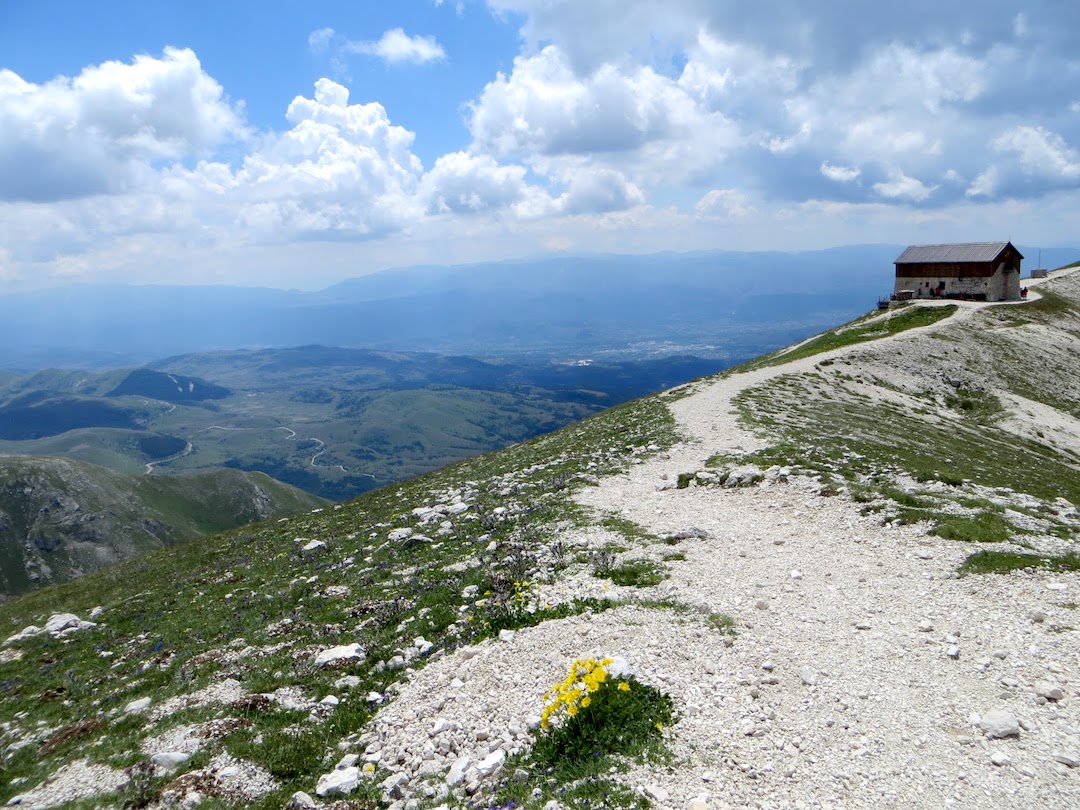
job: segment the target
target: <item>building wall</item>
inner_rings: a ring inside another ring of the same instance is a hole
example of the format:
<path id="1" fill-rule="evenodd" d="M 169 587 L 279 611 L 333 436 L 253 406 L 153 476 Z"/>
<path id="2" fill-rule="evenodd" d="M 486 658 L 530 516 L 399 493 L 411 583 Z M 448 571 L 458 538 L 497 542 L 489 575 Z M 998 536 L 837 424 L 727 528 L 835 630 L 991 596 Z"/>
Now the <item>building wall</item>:
<path id="1" fill-rule="evenodd" d="M 1020 298 L 1020 273 L 1006 265 L 989 276 L 950 276 L 937 275 L 896 277 L 894 292 L 898 293 L 905 290 L 911 290 L 917 298 L 930 298 L 932 290 L 936 292 L 944 282 L 943 296 L 968 296 L 988 301 L 1016 300 Z"/>

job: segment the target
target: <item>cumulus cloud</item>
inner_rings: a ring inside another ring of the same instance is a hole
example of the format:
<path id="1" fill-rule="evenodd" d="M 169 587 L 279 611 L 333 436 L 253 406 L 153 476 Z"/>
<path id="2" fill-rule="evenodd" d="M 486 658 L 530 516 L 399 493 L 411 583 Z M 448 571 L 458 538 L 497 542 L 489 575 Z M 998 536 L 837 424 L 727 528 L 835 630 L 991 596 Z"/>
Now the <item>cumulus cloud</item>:
<path id="1" fill-rule="evenodd" d="M 468 120 L 474 151 L 525 162 L 538 172 L 550 177 L 567 177 L 584 164 L 621 173 L 640 189 L 658 183 L 705 182 L 719 163 L 729 156 L 739 136 L 735 125 L 721 112 L 703 109 L 676 81 L 647 66 L 607 64 L 584 76 L 576 74 L 562 50 L 550 45 L 531 57 L 517 57 L 510 75 L 500 73 L 469 107 Z"/>
<path id="2" fill-rule="evenodd" d="M 191 50 L 167 48 L 162 57 L 138 56 L 130 63 L 108 62 L 87 68 L 74 78 L 60 77 L 41 85 L 29 83 L 10 70 L 0 70 L 0 199 L 48 201 L 131 188 L 145 177 L 145 167 L 155 162 L 177 160 L 208 152 L 225 141 L 245 135 L 241 107 L 229 103 L 221 86 L 202 70 L 199 60 Z"/>
<path id="3" fill-rule="evenodd" d="M 988 61 L 962 52 L 953 44 L 930 47 L 888 42 L 851 64 L 846 72 L 819 74 L 794 54 L 771 52 L 755 43 L 734 41 L 701 27 L 686 43 L 681 70 L 666 76 L 661 67 L 619 59 L 582 67 L 558 44 L 546 44 L 535 53 L 517 57 L 509 74 L 499 74 L 468 108 L 474 151 L 524 161 L 544 174 L 587 157 L 593 165 L 622 171 L 643 189 L 660 182 L 709 184 L 725 176 L 767 194 L 796 200 L 821 196 L 875 195 L 922 203 L 932 199 L 930 186 L 906 183 L 899 177 L 930 172 L 941 176 L 950 166 L 940 164 L 960 153 L 960 163 L 974 175 L 965 144 L 970 138 L 970 105 L 984 94 L 988 80 Z M 869 178 L 866 187 L 851 182 L 861 176 Z"/>
<path id="4" fill-rule="evenodd" d="M 1044 194 L 1051 189 L 1067 189 L 1080 187 L 1080 153 L 1069 145 L 1061 135 L 1043 127 L 1024 124 L 1009 128 L 991 140 L 992 163 L 981 172 L 965 191 L 967 198 L 986 199 L 1030 197 Z"/>
<path id="5" fill-rule="evenodd" d="M 349 89 L 324 77 L 315 83 L 314 97 L 296 96 L 285 115 L 292 128 L 266 139 L 260 148 L 247 155 L 236 171 L 221 163 L 204 162 L 191 171 L 176 169 L 166 179 L 166 187 L 175 194 L 214 193 L 227 199 L 244 226 L 264 236 L 311 235 L 320 233 L 365 236 L 397 229 L 416 215 L 414 195 L 422 170 L 421 161 L 410 151 L 415 134 L 390 122 L 384 108 L 379 103 L 349 104 Z"/>
<path id="6" fill-rule="evenodd" d="M 673 83 L 646 67 L 626 72 L 607 64 L 591 75 L 579 80 L 558 48 L 550 45 L 533 57 L 515 59 L 511 75 L 501 74 L 484 88 L 479 100 L 470 106 L 470 128 L 478 146 L 499 155 L 545 155 L 595 153 L 632 150 L 652 140 L 666 138 L 686 122 L 690 106 Z"/>
<path id="7" fill-rule="evenodd" d="M 346 48 L 354 52 L 377 56 L 390 63 L 407 63 L 419 64 L 446 59 L 446 54 L 442 46 L 431 36 L 408 36 L 401 27 L 385 31 L 379 40 L 350 42 Z"/>
<path id="8" fill-rule="evenodd" d="M 501 166 L 489 155 L 478 156 L 461 151 L 441 156 L 421 180 L 419 197 L 426 203 L 426 211 L 431 214 L 452 213 L 475 213 L 513 206 L 529 199 L 532 191 L 525 180 L 526 170 L 520 166 Z"/>
<path id="9" fill-rule="evenodd" d="M 889 180 L 873 184 L 873 189 L 885 198 L 898 199 L 920 202 L 928 198 L 938 186 L 929 187 L 916 178 L 908 176 L 899 170 L 893 170 L 890 174 Z"/>
<path id="10" fill-rule="evenodd" d="M 1064 138 L 1080 130 L 1066 105 L 1075 99 L 1065 77 L 1075 73 L 1062 30 L 1080 22 L 1080 9 L 1067 10 L 1049 0 L 1032 0 L 1019 15 L 1007 0 L 986 0 L 979 10 L 927 0 L 914 0 L 902 8 L 875 7 L 873 13 L 852 14 L 829 4 L 809 5 L 792 0 L 766 0 L 753 4 L 720 4 L 699 0 L 596 0 L 487 0 L 497 12 L 522 14 L 525 48 L 508 75 L 500 75 L 471 106 L 474 148 L 538 163 L 537 157 L 589 155 L 594 163 L 625 171 L 644 188 L 662 179 L 706 185 L 722 178 L 771 197 L 798 200 L 823 197 L 868 202 L 885 199 L 936 206 L 963 199 L 965 183 L 915 185 L 904 178 L 978 175 L 986 167 L 987 133 L 1025 119 L 1053 121 Z M 632 89 L 637 106 L 619 105 L 614 89 Z M 835 169 L 858 166 L 860 184 Z M 711 134 L 715 148 L 703 148 L 700 132 Z"/>
<path id="11" fill-rule="evenodd" d="M 1042 127 L 1025 125 L 1016 127 L 1002 134 L 993 141 L 993 148 L 1000 152 L 1011 152 L 1017 156 L 1021 165 L 1030 172 L 1050 180 L 1070 184 L 1080 180 L 1080 156 L 1077 151 L 1069 147 L 1061 136 Z"/>
<path id="12" fill-rule="evenodd" d="M 567 191 L 557 199 L 557 207 L 560 212 L 568 214 L 603 214 L 630 209 L 645 203 L 645 196 L 641 189 L 618 171 L 604 168 L 583 168 L 570 173 L 567 182 Z"/>
<path id="13" fill-rule="evenodd" d="M 965 195 L 970 198 L 987 197 L 992 197 L 998 189 L 999 173 L 996 166 L 990 166 L 975 178 L 965 191 Z"/>

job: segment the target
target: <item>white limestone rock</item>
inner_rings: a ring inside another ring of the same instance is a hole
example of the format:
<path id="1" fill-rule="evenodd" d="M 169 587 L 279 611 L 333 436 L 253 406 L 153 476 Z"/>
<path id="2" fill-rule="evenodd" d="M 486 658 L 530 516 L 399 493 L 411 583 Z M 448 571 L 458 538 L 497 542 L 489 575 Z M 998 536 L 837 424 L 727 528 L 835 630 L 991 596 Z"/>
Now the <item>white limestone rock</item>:
<path id="1" fill-rule="evenodd" d="M 169 770 L 174 769 L 185 762 L 190 758 L 191 754 L 180 751 L 165 751 L 154 754 L 151 758 L 152 765 Z"/>
<path id="2" fill-rule="evenodd" d="M 1020 725 L 1015 715 L 1005 710 L 995 709 L 984 714 L 981 719 L 980 726 L 988 738 L 997 739 L 1020 736 Z"/>
<path id="3" fill-rule="evenodd" d="M 11 643 L 21 641 L 44 632 L 44 629 L 34 625 L 29 625 L 19 632 L 7 638 L 4 642 L 5 645 Z"/>
<path id="4" fill-rule="evenodd" d="M 284 810 L 307 810 L 310 808 L 315 808 L 316 804 L 310 795 L 303 791 L 296 791 L 284 805 Z"/>
<path id="5" fill-rule="evenodd" d="M 321 797 L 345 796 L 355 790 L 359 784 L 360 774 L 360 769 L 355 766 L 334 770 L 320 777 L 316 787 L 316 794 Z"/>
<path id="6" fill-rule="evenodd" d="M 130 701 L 124 708 L 123 711 L 125 714 L 138 713 L 142 712 L 149 708 L 152 702 L 152 698 L 148 697 L 142 698 Z"/>
<path id="7" fill-rule="evenodd" d="M 51 615 L 43 630 L 54 635 L 72 627 L 77 628 L 80 626 L 80 619 L 75 614 L 67 613 L 59 613 Z"/>
<path id="8" fill-rule="evenodd" d="M 731 488 L 748 487 L 760 482 L 764 477 L 763 471 L 756 465 L 750 464 L 736 467 L 731 469 L 723 485 L 724 487 Z"/>
<path id="9" fill-rule="evenodd" d="M 464 780 L 469 767 L 472 763 L 471 757 L 467 756 L 463 756 L 455 760 L 448 772 L 445 780 L 447 785 L 451 787 L 455 787 L 461 784 Z"/>
<path id="10" fill-rule="evenodd" d="M 649 784 L 643 788 L 645 795 L 655 802 L 660 803 L 664 803 L 668 801 L 669 797 L 668 791 L 664 788 L 658 785 Z"/>
<path id="11" fill-rule="evenodd" d="M 1051 683 L 1044 682 L 1036 685 L 1035 691 L 1037 695 L 1046 699 L 1047 701 L 1056 702 L 1063 700 L 1065 696 L 1064 691 L 1058 686 Z"/>
<path id="12" fill-rule="evenodd" d="M 489 776 L 501 768 L 506 758 L 506 752 L 500 749 L 489 754 L 477 764 L 476 769 L 478 773 L 483 777 Z"/>
<path id="13" fill-rule="evenodd" d="M 315 662 L 315 666 L 323 666 L 332 662 L 347 659 L 360 659 L 366 657 L 366 652 L 360 644 L 355 644 L 343 645 L 327 649 L 320 652 L 316 655 Z"/>

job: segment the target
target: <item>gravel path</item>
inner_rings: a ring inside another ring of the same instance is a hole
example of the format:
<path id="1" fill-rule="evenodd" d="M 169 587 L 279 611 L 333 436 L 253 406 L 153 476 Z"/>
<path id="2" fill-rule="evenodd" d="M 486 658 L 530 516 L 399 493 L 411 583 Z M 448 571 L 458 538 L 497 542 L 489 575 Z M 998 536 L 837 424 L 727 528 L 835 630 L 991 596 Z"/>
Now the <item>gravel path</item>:
<path id="1" fill-rule="evenodd" d="M 704 537 L 682 540 L 676 548 L 686 559 L 668 562 L 669 579 L 636 595 L 674 599 L 700 608 L 696 615 L 631 607 L 543 624 L 479 646 L 467 662 L 455 655 L 419 671 L 379 723 L 382 746 L 401 746 L 428 735 L 438 716 L 452 723 L 461 743 L 434 770 L 464 753 L 478 761 L 501 744 L 508 749 L 540 712 L 540 696 L 573 658 L 590 655 L 624 656 L 640 678 L 672 694 L 682 718 L 667 734 L 676 762 L 672 768 L 637 770 L 627 778 L 662 807 L 768 807 L 969 807 L 989 803 L 1004 807 L 1080 807 L 1080 645 L 1075 630 L 1080 577 L 1039 572 L 958 579 L 954 572 L 972 547 L 929 535 L 922 526 L 886 526 L 844 496 L 822 497 L 820 484 L 804 477 L 747 488 L 671 487 L 679 474 L 699 470 L 712 454 L 754 451 L 764 442 L 740 426 L 730 404 L 737 393 L 779 374 L 807 371 L 824 355 L 791 364 L 694 384 L 692 394 L 670 404 L 687 442 L 579 493 L 580 504 L 623 516 L 661 537 L 696 527 Z M 738 620 L 733 641 L 702 621 L 706 612 L 723 612 Z M 595 596 L 595 580 L 587 577 L 562 583 L 561 591 Z M 978 307 L 965 305 L 954 318 L 969 317 Z M 917 340 L 915 329 L 891 340 Z M 586 544 L 587 532 L 565 538 Z"/>

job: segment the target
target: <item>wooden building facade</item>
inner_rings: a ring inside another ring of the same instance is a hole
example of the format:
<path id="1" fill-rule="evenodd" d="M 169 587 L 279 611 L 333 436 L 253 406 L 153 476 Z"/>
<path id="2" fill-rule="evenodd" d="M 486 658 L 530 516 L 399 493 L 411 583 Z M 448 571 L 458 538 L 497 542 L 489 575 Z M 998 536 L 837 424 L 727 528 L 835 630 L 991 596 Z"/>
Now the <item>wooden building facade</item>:
<path id="1" fill-rule="evenodd" d="M 909 246 L 895 261 L 896 273 L 894 297 L 919 298 L 940 297 L 987 301 L 1020 300 L 1020 271 L 1023 257 L 1011 242 L 970 243 Z"/>

